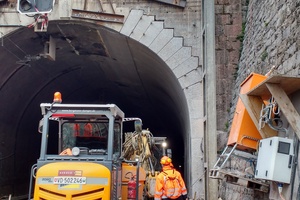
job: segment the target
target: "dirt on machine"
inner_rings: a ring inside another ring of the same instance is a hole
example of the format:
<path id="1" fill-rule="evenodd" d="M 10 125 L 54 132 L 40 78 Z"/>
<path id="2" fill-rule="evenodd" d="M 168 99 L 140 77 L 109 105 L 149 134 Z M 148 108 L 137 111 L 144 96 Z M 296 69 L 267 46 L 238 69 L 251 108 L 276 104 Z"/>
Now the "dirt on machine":
<path id="1" fill-rule="evenodd" d="M 56 92 L 52 103 L 42 103 L 40 106 L 43 117 L 39 124 L 39 131 L 42 135 L 40 155 L 36 164 L 34 164 L 31 171 L 29 193 L 28 199 L 33 199 L 58 200 L 62 199 L 67 200 L 100 199 L 105 200 L 114 199 L 152 199 L 154 195 L 156 178 L 160 169 L 159 160 L 165 150 L 161 145 L 166 142 L 166 137 L 154 137 L 152 133 L 148 130 L 143 130 L 142 125 L 142 120 L 138 118 L 125 118 L 124 112 L 115 104 L 63 104 L 61 98 L 61 93 Z M 134 131 L 123 133 L 123 123 L 134 123 Z"/>

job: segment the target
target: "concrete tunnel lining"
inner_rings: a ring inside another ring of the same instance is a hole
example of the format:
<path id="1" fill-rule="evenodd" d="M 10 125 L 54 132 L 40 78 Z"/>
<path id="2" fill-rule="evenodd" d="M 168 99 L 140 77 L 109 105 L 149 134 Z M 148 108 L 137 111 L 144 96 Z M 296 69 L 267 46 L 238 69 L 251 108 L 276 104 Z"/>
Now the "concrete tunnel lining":
<path id="1" fill-rule="evenodd" d="M 23 194 L 27 192 L 31 165 L 35 162 L 39 155 L 40 137 L 37 131 L 38 122 L 41 117 L 39 104 L 43 102 L 51 102 L 55 91 L 62 91 L 63 103 L 115 103 L 124 111 L 126 117 L 142 117 L 144 128 L 148 128 L 156 136 L 167 136 L 174 155 L 174 165 L 184 165 L 184 142 L 188 122 L 187 105 L 183 91 L 176 77 L 163 60 L 147 47 L 136 41 L 117 32 L 101 26 L 89 23 L 74 21 L 50 21 L 47 33 L 37 33 L 26 27 L 21 28 L 3 37 L 3 46 L 0 46 L 0 57 L 1 61 L 0 68 L 0 139 L 1 143 L 0 152 L 1 166 L 0 186 L 1 194 Z M 50 34 L 56 42 L 56 60 L 52 61 L 43 57 L 35 60 L 44 50 L 44 45 Z"/>

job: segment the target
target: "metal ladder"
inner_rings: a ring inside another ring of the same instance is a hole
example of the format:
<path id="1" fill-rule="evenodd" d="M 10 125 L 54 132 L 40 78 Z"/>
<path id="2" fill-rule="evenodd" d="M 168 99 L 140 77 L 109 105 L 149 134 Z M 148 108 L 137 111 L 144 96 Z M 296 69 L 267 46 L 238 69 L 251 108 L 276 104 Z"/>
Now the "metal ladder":
<path id="1" fill-rule="evenodd" d="M 237 142 L 233 147 L 231 146 L 226 146 L 222 153 L 219 157 L 214 166 L 213 169 L 210 169 L 209 177 L 212 178 L 221 178 L 219 172 L 223 167 L 229 158 L 236 148 L 237 146 Z"/>

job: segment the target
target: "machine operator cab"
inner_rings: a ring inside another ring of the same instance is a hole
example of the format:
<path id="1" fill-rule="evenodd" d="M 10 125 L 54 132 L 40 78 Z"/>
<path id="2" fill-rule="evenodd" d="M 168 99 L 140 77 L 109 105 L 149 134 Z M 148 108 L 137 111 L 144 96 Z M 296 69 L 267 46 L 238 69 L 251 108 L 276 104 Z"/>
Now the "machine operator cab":
<path id="1" fill-rule="evenodd" d="M 120 158 L 122 150 L 121 148 L 122 142 L 122 123 L 124 118 L 124 114 L 116 105 L 112 104 L 99 105 L 97 104 L 60 104 L 61 101 L 59 97 L 54 97 L 54 101 L 52 104 L 42 103 L 41 106 L 43 117 L 39 125 L 39 132 L 42 133 L 42 139 L 40 160 L 44 160 L 51 159 L 58 156 L 55 160 L 59 160 L 59 157 L 65 156 L 64 161 L 68 156 L 84 158 L 100 158 L 103 160 L 116 160 Z"/>
<path id="2" fill-rule="evenodd" d="M 53 103 L 42 103 L 40 106 L 43 117 L 39 125 L 39 131 L 42 135 L 40 156 L 36 164 L 33 165 L 31 172 L 29 192 L 29 198 L 32 193 L 32 187 L 34 184 L 34 199 L 74 199 L 114 199 L 118 199 L 121 195 L 121 189 L 122 145 L 122 133 L 124 117 L 124 113 L 114 104 L 62 104 L 61 93 L 55 93 Z M 35 185 L 33 182 L 35 178 Z"/>

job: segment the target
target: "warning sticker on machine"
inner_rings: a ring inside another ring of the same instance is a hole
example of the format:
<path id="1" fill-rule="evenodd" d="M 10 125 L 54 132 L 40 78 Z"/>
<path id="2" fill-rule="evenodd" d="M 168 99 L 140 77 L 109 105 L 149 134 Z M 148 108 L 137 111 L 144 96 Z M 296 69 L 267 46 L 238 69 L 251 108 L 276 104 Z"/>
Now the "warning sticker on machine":
<path id="1" fill-rule="evenodd" d="M 38 180 L 38 184 L 53 184 L 53 177 L 39 177 Z"/>
<path id="2" fill-rule="evenodd" d="M 80 170 L 59 170 L 58 172 L 58 176 L 82 176 L 82 171 Z"/>

